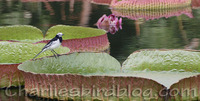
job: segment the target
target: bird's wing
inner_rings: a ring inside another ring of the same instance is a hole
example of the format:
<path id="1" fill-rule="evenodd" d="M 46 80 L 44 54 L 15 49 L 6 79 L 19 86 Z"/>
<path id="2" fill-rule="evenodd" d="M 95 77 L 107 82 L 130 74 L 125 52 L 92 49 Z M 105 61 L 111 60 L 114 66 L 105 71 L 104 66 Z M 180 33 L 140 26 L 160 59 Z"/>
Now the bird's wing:
<path id="1" fill-rule="evenodd" d="M 55 37 L 47 43 L 43 48 L 42 50 L 43 50 L 51 46 L 56 43 L 56 40 L 59 40 Z"/>

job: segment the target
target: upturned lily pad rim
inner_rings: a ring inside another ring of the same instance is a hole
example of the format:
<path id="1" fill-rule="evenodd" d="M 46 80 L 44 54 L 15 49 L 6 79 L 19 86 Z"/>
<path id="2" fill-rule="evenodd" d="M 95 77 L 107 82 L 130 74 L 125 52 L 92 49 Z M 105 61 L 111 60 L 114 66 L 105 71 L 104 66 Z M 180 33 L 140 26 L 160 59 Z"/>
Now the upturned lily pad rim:
<path id="1" fill-rule="evenodd" d="M 30 25 L 6 25 L 4 26 L 0 26 L 0 28 L 7 27 L 16 27 L 25 26 L 34 28 L 42 32 L 40 29 L 34 26 Z"/>
<path id="2" fill-rule="evenodd" d="M 2 65 L 11 65 L 18 64 L 22 64 L 20 63 L 0 63 L 0 67 Z"/>
<path id="3" fill-rule="evenodd" d="M 35 74 L 27 72 L 22 71 L 22 72 L 25 76 L 25 82 L 26 82 L 27 80 L 27 85 L 30 87 L 27 87 L 27 93 L 31 94 L 30 89 L 34 88 L 38 89 L 34 86 L 31 86 L 30 82 L 28 83 L 29 80 L 32 79 L 40 82 L 42 79 L 38 79 L 38 77 L 42 77 L 44 79 L 49 78 L 47 79 L 52 78 L 52 80 L 51 81 L 45 80 L 46 83 L 43 84 L 48 85 L 53 85 L 57 83 L 57 87 L 60 87 L 60 84 L 63 89 L 62 84 L 56 82 L 59 82 L 58 79 L 63 78 L 62 80 L 67 78 L 68 77 L 67 81 L 71 79 L 68 78 L 72 78 L 74 81 L 72 82 L 76 82 L 77 80 L 76 78 L 78 78 L 78 81 L 77 83 L 73 83 L 73 85 L 70 85 L 66 82 L 65 84 L 69 85 L 70 89 L 74 87 L 83 88 L 83 87 L 90 88 L 92 88 L 89 86 L 84 86 L 87 85 L 97 85 L 97 86 L 94 87 L 103 88 L 107 88 L 108 86 L 106 86 L 104 85 L 109 85 L 109 88 L 110 87 L 113 86 L 105 82 L 101 81 L 99 82 L 104 84 L 102 85 L 98 85 L 99 83 L 93 83 L 93 79 L 90 78 L 95 78 L 94 80 L 98 82 L 100 80 L 105 79 L 112 80 L 110 83 L 114 85 L 114 86 L 121 85 L 121 83 L 116 81 L 120 80 L 124 81 L 128 79 L 135 79 L 145 81 L 143 82 L 138 82 L 149 86 L 146 86 L 153 89 L 151 90 L 153 91 L 155 90 L 156 95 L 161 90 L 167 91 L 167 88 L 163 85 L 154 80 L 146 78 L 139 77 L 121 76 L 117 76 L 97 75 L 88 76 L 76 74 L 63 74 L 59 75 L 47 74 Z M 63 99 L 62 98 L 60 99 L 59 96 L 51 96 L 47 95 L 47 96 L 40 94 L 36 93 L 35 96 L 40 98 L 55 99 L 53 98 L 58 99 L 62 100 Z M 70 99 L 77 100 L 76 99 L 76 97 L 77 97 L 79 101 L 82 97 L 84 98 L 88 96 L 76 96 L 75 99 L 74 98 L 73 96 L 64 96 L 64 98 L 63 100 Z M 137 87 L 143 89 L 144 86 L 139 85 L 140 86 L 131 86 L 133 87 Z M 94 97 L 94 99 L 95 101 L 98 100 L 102 100 L 97 97 Z M 152 84 L 153 85 L 147 85 L 149 84 L 145 82 L 148 82 Z M 111 97 L 115 97 L 117 98 L 119 96 L 108 96 Z M 163 97 L 162 96 L 158 96 L 159 98 L 163 99 Z M 130 83 L 125 84 L 127 85 L 131 84 L 132 85 L 131 81 Z M 33 85 L 41 84 L 37 82 L 37 83 Z M 133 83 L 133 85 L 138 85 L 138 84 Z M 158 86 L 155 88 L 154 87 L 156 85 Z M 103 99 L 105 98 L 106 99 L 108 97 L 104 97 Z M 25 83 L 25 87 L 26 87 L 26 83 Z M 94 96 L 91 96 L 92 99 L 93 97 Z M 125 97 L 129 97 L 127 96 L 123 96 Z M 123 97 L 119 97 L 119 98 L 123 98 Z M 121 87 L 124 88 L 124 87 L 125 86 Z M 156 89 L 157 87 L 159 88 L 157 89 Z M 56 83 L 53 82 L 55 81 Z M 81 89 L 76 89 L 79 90 Z M 90 96 L 88 97 L 90 98 Z M 85 80 L 82 80 L 83 79 Z M 79 81 L 80 80 L 82 81 Z M 76 86 L 73 86 L 74 85 Z M 81 85 L 83 86 L 80 86 Z M 145 89 L 147 88 L 144 88 Z"/>
<path id="4" fill-rule="evenodd" d="M 185 80 L 188 79 L 200 76 L 200 74 L 192 76 L 189 77 L 186 77 L 182 79 L 181 79 L 177 82 L 171 85 L 169 89 L 169 90 L 173 88 L 173 86 L 174 86 L 180 83 L 180 82 Z"/>
<path id="5" fill-rule="evenodd" d="M 191 52 L 191 54 L 199 54 L 200 52 L 199 50 L 185 49 L 142 49 L 140 50 L 134 51 L 134 52 L 130 54 L 122 64 L 122 70 L 126 71 L 125 72 L 130 69 L 133 69 L 135 70 L 133 71 L 162 71 L 160 72 L 164 71 L 177 72 L 187 72 L 196 73 L 200 73 L 198 70 L 186 70 L 182 67 L 183 68 L 178 68 L 177 66 L 173 68 L 170 69 L 166 68 L 168 69 L 164 69 L 162 68 L 166 66 L 156 66 L 154 65 L 155 68 L 157 67 L 157 69 L 153 69 L 152 70 L 152 66 L 151 68 L 147 68 L 147 66 L 140 66 L 142 65 L 138 66 L 136 65 L 133 67 L 133 66 L 130 68 L 129 67 L 131 66 L 127 65 L 127 63 L 131 63 L 130 60 L 133 61 L 130 59 L 134 59 L 135 58 L 131 58 L 134 56 L 141 53 L 138 52 L 159 52 L 157 53 L 162 52 L 172 52 L 170 51 L 175 52 L 177 51 L 186 52 L 188 53 Z M 139 57 L 141 60 L 142 58 L 140 57 L 139 56 L 135 57 L 137 58 Z M 195 66 L 192 67 L 195 68 Z M 134 69 L 135 68 L 136 66 L 136 69 Z M 152 62 L 151 64 L 153 64 Z M 190 69 L 192 69 L 191 67 Z M 158 68 L 159 67 L 161 68 Z M 140 69 L 141 68 L 143 69 Z"/>
<path id="6" fill-rule="evenodd" d="M 200 52 L 200 50 L 186 49 L 142 49 L 135 51 L 131 54 L 143 51 L 165 51 L 178 50 L 187 51 L 196 52 Z"/>
<path id="7" fill-rule="evenodd" d="M 107 77 L 120 78 L 118 77 L 123 78 L 130 78 L 128 77 L 133 78 L 142 79 L 149 80 L 158 84 L 162 86 L 163 87 L 167 87 L 157 81 L 150 78 L 144 77 L 135 76 L 127 75 L 118 75 L 117 76 L 117 72 L 115 73 L 116 75 L 112 75 L 100 74 L 95 75 L 91 74 L 93 75 L 89 75 L 75 74 L 66 73 L 62 74 L 58 74 L 44 73 L 36 73 L 28 71 L 24 71 L 18 68 L 21 72 L 25 73 L 29 73 L 34 75 L 49 76 L 55 76 L 53 75 L 58 76 L 62 76 L 69 75 L 74 76 L 89 77 Z"/>

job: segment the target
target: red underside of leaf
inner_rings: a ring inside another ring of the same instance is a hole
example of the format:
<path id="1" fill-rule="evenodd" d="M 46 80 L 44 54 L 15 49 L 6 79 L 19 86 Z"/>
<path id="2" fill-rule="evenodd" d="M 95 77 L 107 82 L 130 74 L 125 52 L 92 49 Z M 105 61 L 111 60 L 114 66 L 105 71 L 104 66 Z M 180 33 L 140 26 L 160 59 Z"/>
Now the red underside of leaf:
<path id="1" fill-rule="evenodd" d="M 196 100 L 200 99 L 200 75 L 196 76 L 195 76 L 187 78 L 181 80 L 177 83 L 173 84 L 170 88 L 170 93 L 168 94 L 172 94 L 171 95 L 170 99 L 172 100 L 176 100 L 176 101 L 180 100 L 183 101 L 181 100 L 186 101 L 195 101 L 193 100 L 198 101 Z"/>
<path id="2" fill-rule="evenodd" d="M 188 8 L 172 9 L 168 9 L 161 11 L 130 11 L 124 10 L 126 11 L 121 10 L 123 11 L 112 10 L 112 13 L 117 16 L 125 17 L 133 20 L 137 20 L 141 18 L 143 18 L 147 20 L 149 20 L 158 19 L 163 17 L 167 18 L 175 16 L 179 16 L 183 14 L 184 14 L 191 18 L 193 17 L 191 8 L 190 8 L 186 7 Z"/>
<path id="3" fill-rule="evenodd" d="M 1 64 L 0 67 L 0 75 L 1 73 L 0 78 L 0 86 L 1 84 L 0 88 L 15 86 L 18 86 L 23 85 L 24 82 L 22 72 L 17 69 L 17 66 L 20 64 Z"/>
<path id="4" fill-rule="evenodd" d="M 119 99 L 134 100 L 154 99 L 162 101 L 163 97 L 159 96 L 159 92 L 165 88 L 164 86 L 152 80 L 142 78 L 132 77 L 123 77 L 117 76 L 119 77 L 111 76 L 89 76 L 75 75 L 69 74 L 57 75 L 51 74 L 53 75 L 43 74 L 34 74 L 26 72 L 23 72 L 25 79 L 25 87 L 26 93 L 32 94 L 36 95 L 40 97 L 49 98 L 53 99 L 54 98 L 65 100 L 68 99 L 74 99 L 91 100 L 95 99 L 104 100 L 115 99 L 115 100 Z M 98 89 L 99 90 L 103 90 L 107 89 L 108 90 L 113 88 L 118 89 L 129 89 L 132 92 L 137 89 L 142 89 L 140 90 L 144 91 L 148 89 L 152 89 L 153 93 L 154 94 L 150 97 L 145 97 L 141 94 L 137 96 L 133 96 L 132 97 L 130 93 L 128 93 L 123 96 L 119 96 L 121 92 L 119 92 L 119 90 L 116 92 L 116 96 L 102 96 L 106 93 L 102 91 L 102 92 L 98 93 L 99 95 L 100 96 L 95 96 L 92 94 L 97 92 L 94 92 Z M 73 89 L 76 89 L 81 92 L 79 96 L 70 96 L 68 91 L 67 95 L 61 97 L 59 93 L 61 89 L 65 89 L 69 91 Z M 84 89 L 88 89 L 92 92 L 87 95 L 81 95 L 83 90 Z M 157 95 L 156 97 L 154 96 Z"/>

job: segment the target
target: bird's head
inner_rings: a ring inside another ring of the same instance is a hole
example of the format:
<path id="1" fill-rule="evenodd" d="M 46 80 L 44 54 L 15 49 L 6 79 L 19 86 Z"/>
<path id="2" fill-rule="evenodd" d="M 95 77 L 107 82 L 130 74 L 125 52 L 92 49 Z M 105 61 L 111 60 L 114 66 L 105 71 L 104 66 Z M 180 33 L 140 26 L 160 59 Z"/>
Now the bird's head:
<path id="1" fill-rule="evenodd" d="M 65 34 L 61 33 L 57 33 L 57 35 L 55 36 L 61 37 Z"/>

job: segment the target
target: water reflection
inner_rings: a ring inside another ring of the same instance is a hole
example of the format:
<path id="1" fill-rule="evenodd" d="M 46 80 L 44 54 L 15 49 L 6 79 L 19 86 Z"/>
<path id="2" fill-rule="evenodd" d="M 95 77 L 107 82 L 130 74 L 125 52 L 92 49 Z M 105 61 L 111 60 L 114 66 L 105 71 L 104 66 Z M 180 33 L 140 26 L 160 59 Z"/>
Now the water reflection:
<path id="1" fill-rule="evenodd" d="M 18 24 L 33 25 L 39 27 L 44 32 L 50 27 L 57 24 L 77 25 L 84 26 L 88 26 L 89 24 L 90 19 L 90 15 L 92 8 L 90 1 L 91 0 L 29 0 L 13 1 L 12 0 L 8 2 L 6 1 L 0 1 L 0 19 L 0 25 L 20 25 Z M 9 5 L 7 6 L 2 6 L 4 5 Z"/>
<path id="2" fill-rule="evenodd" d="M 0 100 L 3 101 L 32 101 L 30 100 L 25 100 L 25 91 L 24 93 L 25 89 L 24 91 L 23 87 L 18 87 L 20 88 L 16 88 L 4 89 L 0 89 Z"/>

